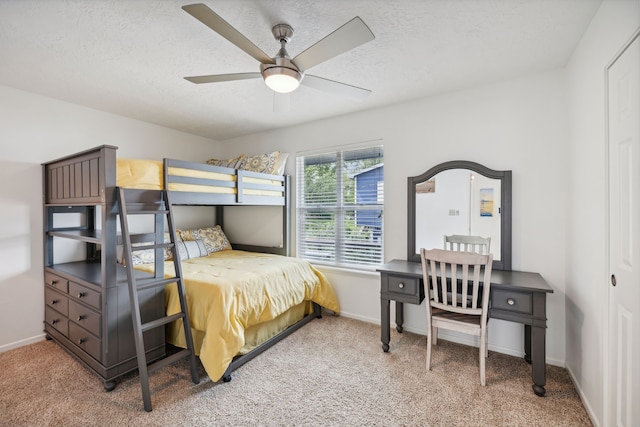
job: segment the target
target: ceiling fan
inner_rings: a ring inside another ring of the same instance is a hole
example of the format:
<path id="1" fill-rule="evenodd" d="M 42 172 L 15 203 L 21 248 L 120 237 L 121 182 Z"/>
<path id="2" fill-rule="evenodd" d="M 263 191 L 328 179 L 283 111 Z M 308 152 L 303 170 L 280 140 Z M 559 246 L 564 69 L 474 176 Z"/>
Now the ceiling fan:
<path id="1" fill-rule="evenodd" d="M 277 24 L 272 29 L 272 33 L 281 46 L 274 58 L 269 56 L 207 6 L 203 4 L 184 5 L 182 9 L 260 62 L 260 72 L 225 74 L 185 77 L 188 81 L 198 84 L 259 78 L 263 78 L 268 87 L 278 93 L 289 93 L 295 90 L 301 83 L 309 87 L 335 94 L 347 96 L 356 100 L 364 100 L 371 92 L 370 90 L 315 76 L 306 74 L 307 70 L 334 57 L 374 39 L 373 33 L 359 17 L 354 18 L 292 59 L 288 55 L 285 47 L 293 35 L 293 28 L 286 24 Z"/>

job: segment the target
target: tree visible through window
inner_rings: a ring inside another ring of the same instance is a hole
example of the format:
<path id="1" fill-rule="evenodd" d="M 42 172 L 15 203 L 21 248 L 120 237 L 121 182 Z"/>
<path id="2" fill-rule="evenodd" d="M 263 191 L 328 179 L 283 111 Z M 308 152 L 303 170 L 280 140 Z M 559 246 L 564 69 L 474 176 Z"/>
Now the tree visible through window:
<path id="1" fill-rule="evenodd" d="M 378 146 L 299 156 L 297 158 L 297 255 L 311 261 L 348 267 L 372 265 L 381 263 L 383 259 L 384 166 L 382 146 Z"/>

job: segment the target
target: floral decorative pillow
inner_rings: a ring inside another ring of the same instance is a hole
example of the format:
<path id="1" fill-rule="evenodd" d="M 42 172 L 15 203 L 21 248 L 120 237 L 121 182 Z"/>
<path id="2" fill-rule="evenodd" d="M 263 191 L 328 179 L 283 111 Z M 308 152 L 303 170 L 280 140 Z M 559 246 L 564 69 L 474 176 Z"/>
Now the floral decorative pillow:
<path id="1" fill-rule="evenodd" d="M 277 171 L 277 165 L 280 152 L 278 151 L 273 152 L 244 157 L 239 167 L 237 168 L 241 169 L 256 172 L 271 174 L 275 174 Z"/>
<path id="2" fill-rule="evenodd" d="M 154 249 L 150 249 L 148 250 L 138 251 L 134 251 L 132 254 L 133 265 L 137 265 L 144 264 L 153 263 L 155 259 Z M 126 265 L 126 259 L 124 263 Z M 152 244 L 151 242 L 148 244 Z"/>
<path id="3" fill-rule="evenodd" d="M 206 163 L 210 165 L 223 167 L 234 168 L 239 168 L 245 156 L 246 155 L 242 154 L 237 157 L 225 160 L 222 160 L 213 158 L 206 161 Z"/>
<path id="4" fill-rule="evenodd" d="M 137 265 L 151 263 L 155 261 L 155 249 L 146 249 L 139 251 L 132 251 L 132 255 L 133 265 Z M 164 253 L 164 260 L 171 260 L 171 252 L 170 248 L 165 248 Z M 154 242 L 143 242 L 141 243 L 133 243 L 132 246 L 133 247 L 145 246 L 154 244 Z M 165 232 L 164 239 L 164 243 L 168 243 L 170 241 L 169 234 Z M 125 260 L 123 258 L 123 264 L 126 264 Z"/>
<path id="5" fill-rule="evenodd" d="M 219 225 L 214 227 L 186 230 L 177 230 L 177 233 L 183 241 L 202 241 L 206 249 L 208 254 L 224 250 L 231 250 L 232 248 L 230 242 Z"/>

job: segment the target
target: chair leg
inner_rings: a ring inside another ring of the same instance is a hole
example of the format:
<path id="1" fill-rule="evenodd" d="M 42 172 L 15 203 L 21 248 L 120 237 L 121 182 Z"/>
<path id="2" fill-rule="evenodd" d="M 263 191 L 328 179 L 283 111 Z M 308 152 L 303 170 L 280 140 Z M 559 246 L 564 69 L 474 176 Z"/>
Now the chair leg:
<path id="1" fill-rule="evenodd" d="M 480 369 L 480 382 L 482 386 L 486 386 L 486 378 L 485 373 L 486 361 L 487 345 L 486 334 L 481 334 L 480 341 L 479 357 Z"/>
<path id="2" fill-rule="evenodd" d="M 488 328 L 486 333 L 485 331 L 485 357 L 488 357 Z"/>
<path id="3" fill-rule="evenodd" d="M 433 345 L 437 345 L 437 340 L 438 328 L 434 326 L 432 327 Z"/>
<path id="4" fill-rule="evenodd" d="M 426 366 L 426 370 L 429 371 L 430 370 L 431 360 L 432 340 L 433 332 L 431 331 L 432 332 L 427 334 L 427 349 Z"/>

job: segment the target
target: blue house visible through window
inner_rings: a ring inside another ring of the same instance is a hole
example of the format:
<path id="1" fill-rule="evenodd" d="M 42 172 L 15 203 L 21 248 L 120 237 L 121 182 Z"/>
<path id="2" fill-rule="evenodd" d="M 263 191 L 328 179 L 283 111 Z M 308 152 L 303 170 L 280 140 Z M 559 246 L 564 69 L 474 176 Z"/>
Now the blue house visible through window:
<path id="1" fill-rule="evenodd" d="M 296 200 L 297 222 L 297 256 L 315 262 L 352 268 L 363 268 L 368 269 L 383 262 L 384 256 L 384 239 L 383 228 L 384 206 L 383 147 L 378 145 L 296 156 L 297 195 Z"/>
<path id="2" fill-rule="evenodd" d="M 383 200 L 384 164 L 379 164 L 352 175 L 355 181 L 355 196 L 357 205 L 369 205 L 384 204 Z M 380 239 L 382 231 L 382 210 L 362 210 L 360 209 L 356 211 L 356 225 L 371 230 L 372 239 L 376 240 Z"/>

